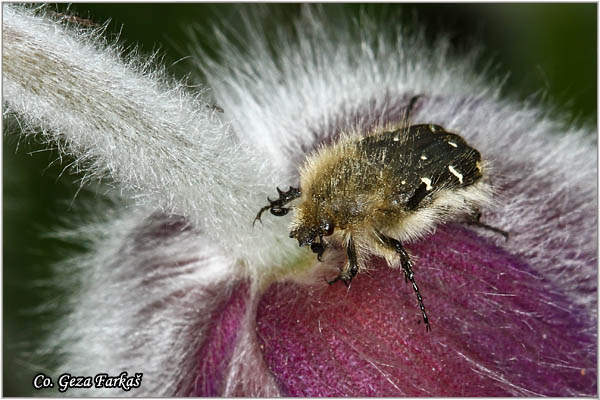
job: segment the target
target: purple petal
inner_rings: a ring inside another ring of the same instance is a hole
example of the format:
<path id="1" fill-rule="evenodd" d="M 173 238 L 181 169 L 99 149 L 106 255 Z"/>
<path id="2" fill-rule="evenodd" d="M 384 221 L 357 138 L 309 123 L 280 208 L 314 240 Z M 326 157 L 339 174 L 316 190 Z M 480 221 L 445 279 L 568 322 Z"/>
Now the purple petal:
<path id="1" fill-rule="evenodd" d="M 225 297 L 221 305 L 214 309 L 210 321 L 210 326 L 201 347 L 197 353 L 198 367 L 195 384 L 187 393 L 178 391 L 181 394 L 196 397 L 216 397 L 223 393 L 227 375 L 236 343 L 239 338 L 239 334 L 248 301 L 248 288 L 246 284 L 240 284 L 235 287 L 229 298 Z M 217 290 L 214 298 L 222 298 Z"/>
<path id="2" fill-rule="evenodd" d="M 582 307 L 573 304 L 558 286 L 538 274 L 531 266 L 462 226 L 449 226 L 417 243 L 407 246 L 415 258 L 415 273 L 432 325 L 432 332 L 426 334 L 412 289 L 405 282 L 401 271 L 388 268 L 381 259 L 373 259 L 371 275 L 359 275 L 348 290 L 342 285 L 311 287 L 290 283 L 278 283 L 271 286 L 259 303 L 257 314 L 257 333 L 264 350 L 264 358 L 284 395 L 293 396 L 509 396 L 546 395 L 551 396 L 596 395 L 596 375 L 597 356 L 594 336 L 595 326 L 588 312 Z M 509 240 L 518 242 L 520 233 L 514 232 Z"/>

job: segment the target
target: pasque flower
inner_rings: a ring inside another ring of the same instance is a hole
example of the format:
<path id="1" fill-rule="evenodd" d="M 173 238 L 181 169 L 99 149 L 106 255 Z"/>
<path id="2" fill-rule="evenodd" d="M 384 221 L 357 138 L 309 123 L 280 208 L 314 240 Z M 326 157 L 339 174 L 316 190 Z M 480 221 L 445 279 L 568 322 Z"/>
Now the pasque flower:
<path id="1" fill-rule="evenodd" d="M 85 376 L 143 372 L 143 382 L 128 395 L 357 396 L 592 396 L 597 393 L 596 146 L 587 128 L 573 128 L 546 109 L 499 97 L 500 84 L 474 72 L 475 54 L 455 56 L 444 39 L 429 47 L 421 36 L 398 30 L 394 35 L 377 33 L 377 24 L 365 16 L 360 25 L 343 21 L 334 28 L 324 25 L 319 12 L 307 7 L 292 36 L 281 34 L 279 44 L 268 44 L 259 32 L 257 21 L 250 18 L 243 51 L 218 32 L 222 44 L 219 63 L 198 51 L 196 61 L 211 92 L 197 92 L 171 78 L 153 62 L 134 55 L 125 58 L 118 47 L 103 41 L 101 31 L 59 24 L 43 10 L 5 4 L 3 11 L 3 100 L 5 117 L 15 116 L 26 133 L 34 133 L 77 159 L 74 167 L 90 179 L 108 179 L 114 206 L 103 211 L 102 220 L 76 231 L 90 243 L 88 254 L 58 267 L 72 293 L 70 307 L 41 352 L 61 355 L 62 364 L 56 371 Z M 288 237 L 287 221 L 265 215 L 263 225 L 251 226 L 256 213 L 276 187 L 298 183 L 297 169 L 308 152 L 346 130 L 370 128 L 401 119 L 409 98 L 423 95 L 410 118 L 416 123 L 436 123 L 468 139 L 490 162 L 497 194 L 494 206 L 484 210 L 484 222 L 511 232 L 508 242 L 496 234 L 457 223 L 440 226 L 435 233 L 406 246 L 415 258 L 415 272 L 431 318 L 432 332 L 426 333 L 412 292 L 400 272 L 386 267 L 383 260 L 371 258 L 372 273 L 356 277 L 349 290 L 342 285 L 329 287 L 322 277 L 334 274 L 344 255 L 332 250 L 322 264 Z M 122 395 L 120 389 L 98 388 L 75 394 Z"/>

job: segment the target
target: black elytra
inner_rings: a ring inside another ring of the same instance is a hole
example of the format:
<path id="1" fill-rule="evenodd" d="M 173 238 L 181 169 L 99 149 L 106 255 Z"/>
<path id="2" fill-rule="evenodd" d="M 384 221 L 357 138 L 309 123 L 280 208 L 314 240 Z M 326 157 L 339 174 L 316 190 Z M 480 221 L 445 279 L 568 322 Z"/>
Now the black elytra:
<path id="1" fill-rule="evenodd" d="M 462 188 L 471 186 L 482 178 L 480 166 L 481 156 L 477 150 L 467 144 L 463 138 L 458 135 L 446 131 L 441 126 L 429 124 L 418 124 L 372 136 L 365 137 L 357 144 L 375 168 L 387 169 L 393 171 L 397 171 L 397 180 L 394 184 L 394 197 L 403 204 L 407 212 L 419 208 L 423 200 L 440 190 Z"/>

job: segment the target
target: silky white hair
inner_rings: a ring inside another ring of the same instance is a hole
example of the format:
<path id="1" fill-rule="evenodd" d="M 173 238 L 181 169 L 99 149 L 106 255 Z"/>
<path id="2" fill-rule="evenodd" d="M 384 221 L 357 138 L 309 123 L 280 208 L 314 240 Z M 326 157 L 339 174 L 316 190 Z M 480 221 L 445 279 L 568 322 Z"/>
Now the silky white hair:
<path id="1" fill-rule="evenodd" d="M 549 280 L 559 281 L 574 303 L 584 305 L 595 318 L 596 272 L 585 257 L 567 256 L 574 248 L 579 255 L 595 254 L 597 241 L 595 220 L 564 229 L 581 215 L 597 214 L 595 144 L 588 128 L 571 128 L 546 109 L 499 97 L 500 84 L 474 72 L 475 53 L 458 57 L 450 55 L 448 42 L 442 39 L 429 48 L 420 34 L 383 36 L 367 17 L 361 26 L 348 21 L 328 29 L 319 12 L 307 7 L 295 25 L 295 39 L 282 34 L 274 47 L 259 32 L 257 21 L 249 19 L 244 51 L 219 31 L 221 61 L 215 62 L 199 50 L 194 63 L 203 71 L 210 94 L 225 113 L 214 112 L 205 92 L 192 91 L 182 82 L 173 81 L 152 59 L 144 61 L 135 54 L 124 59 L 121 48 L 104 40 L 101 31 L 58 24 L 41 9 L 4 4 L 3 9 L 3 64 L 4 116 L 15 115 L 25 134 L 39 132 L 39 139 L 58 144 L 60 152 L 75 157 L 75 168 L 89 178 L 109 179 L 118 200 L 110 210 L 100 209 L 101 221 L 81 227 L 74 236 L 89 240 L 89 252 L 56 267 L 71 292 L 68 309 L 43 351 L 62 356 L 57 371 L 92 376 L 99 372 L 144 371 L 144 383 L 139 390 L 119 394 L 175 396 L 180 380 L 194 380 L 194 351 L 202 344 L 209 319 L 223 296 L 215 294 L 216 288 L 226 294 L 234 280 L 247 277 L 252 305 L 267 282 L 300 264 L 310 266 L 311 255 L 288 238 L 287 225 L 266 217 L 263 227 L 252 229 L 252 220 L 276 187 L 295 183 L 298 163 L 318 138 L 334 138 L 339 131 L 362 125 L 384 125 L 383 115 L 397 115 L 412 94 L 425 94 L 426 99 L 411 118 L 416 123 L 434 122 L 460 134 L 491 161 L 496 186 L 511 182 L 494 209 L 486 210 L 487 223 L 520 234 L 508 243 L 497 243 L 522 257 Z M 240 394 L 270 396 L 280 393 L 263 363 L 251 332 L 253 307 L 248 307 L 242 334 L 236 346 L 223 395 Z M 544 203 L 553 201 L 561 216 L 545 216 Z M 77 395 L 114 395 L 115 391 L 95 389 Z"/>

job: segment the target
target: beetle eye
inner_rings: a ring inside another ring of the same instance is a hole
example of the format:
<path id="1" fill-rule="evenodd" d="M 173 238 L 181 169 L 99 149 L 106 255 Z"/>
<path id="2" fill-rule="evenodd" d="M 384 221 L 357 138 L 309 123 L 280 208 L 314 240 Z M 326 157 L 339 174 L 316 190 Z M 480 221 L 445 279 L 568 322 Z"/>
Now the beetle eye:
<path id="1" fill-rule="evenodd" d="M 326 223 L 322 225 L 322 230 L 324 235 L 330 235 L 334 232 L 334 228 L 335 228 L 333 223 Z"/>

